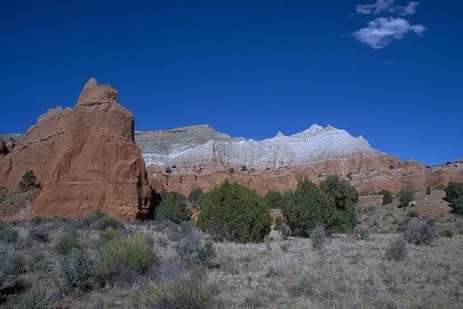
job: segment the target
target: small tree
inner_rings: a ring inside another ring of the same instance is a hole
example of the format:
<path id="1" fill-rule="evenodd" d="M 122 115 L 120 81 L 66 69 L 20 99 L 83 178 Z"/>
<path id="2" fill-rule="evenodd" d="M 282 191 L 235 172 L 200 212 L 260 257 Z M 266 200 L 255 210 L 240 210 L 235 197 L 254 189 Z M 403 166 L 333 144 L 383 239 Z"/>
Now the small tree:
<path id="1" fill-rule="evenodd" d="M 407 190 L 402 190 L 399 194 L 399 203 L 400 201 L 399 207 L 405 207 L 409 206 L 410 202 L 414 201 L 414 197 L 413 193 Z"/>
<path id="2" fill-rule="evenodd" d="M 450 203 L 450 206 L 456 214 L 463 214 L 463 182 L 450 182 L 445 190 L 446 193 L 445 200 Z"/>
<path id="3" fill-rule="evenodd" d="M 190 193 L 188 197 L 188 202 L 196 206 L 198 206 L 203 198 L 205 197 L 205 194 L 201 188 L 194 188 Z"/>
<path id="4" fill-rule="evenodd" d="M 330 198 L 326 193 L 306 178 L 300 180 L 295 191 L 284 194 L 284 197 L 282 203 L 282 211 L 293 234 L 302 237 L 310 237 L 310 232 L 319 224 L 326 226 L 328 231 L 334 231 L 336 223 L 334 219 L 336 215 L 336 207 L 334 203 L 334 199 Z"/>
<path id="5" fill-rule="evenodd" d="M 355 209 L 355 205 L 358 201 L 359 196 L 354 186 L 350 185 L 348 181 L 342 179 L 335 175 L 336 176 L 329 176 L 321 183 L 320 188 L 329 196 L 334 199 L 336 210 L 334 218 L 335 222 L 336 231 L 346 233 L 351 232 L 357 222 Z"/>
<path id="6" fill-rule="evenodd" d="M 340 178 L 336 175 L 330 175 L 321 183 L 320 188 L 324 191 L 329 195 L 333 197 L 335 201 L 336 207 L 340 209 L 344 209 L 357 203 L 359 196 L 354 186 L 353 186 L 347 181 Z"/>
<path id="7" fill-rule="evenodd" d="M 382 205 L 386 205 L 392 203 L 393 201 L 393 200 L 392 196 L 390 192 L 386 190 L 384 190 L 383 196 L 383 200 Z"/>
<path id="8" fill-rule="evenodd" d="M 160 221 L 169 220 L 173 222 L 178 224 L 183 221 L 187 221 L 191 220 L 191 211 L 186 208 L 185 197 L 180 194 L 176 192 L 170 192 L 164 191 L 160 193 L 162 199 L 159 205 L 155 211 L 155 220 Z"/>
<path id="9" fill-rule="evenodd" d="M 265 200 L 254 191 L 239 184 L 230 182 L 227 180 L 219 186 L 213 189 L 203 200 L 200 205 L 201 211 L 197 224 L 204 231 L 208 233 L 217 240 L 226 240 L 244 243 L 249 242 L 258 242 L 263 240 L 264 236 L 270 232 L 271 223 L 271 219 L 269 211 L 265 204 Z"/>
<path id="10" fill-rule="evenodd" d="M 282 195 L 280 192 L 271 190 L 266 193 L 265 198 L 268 208 L 273 209 L 277 209 L 281 208 L 281 205 Z"/>
<path id="11" fill-rule="evenodd" d="M 28 191 L 38 187 L 37 183 L 37 179 L 33 171 L 28 169 L 22 177 L 20 182 L 19 182 L 18 186 L 21 191 Z"/>

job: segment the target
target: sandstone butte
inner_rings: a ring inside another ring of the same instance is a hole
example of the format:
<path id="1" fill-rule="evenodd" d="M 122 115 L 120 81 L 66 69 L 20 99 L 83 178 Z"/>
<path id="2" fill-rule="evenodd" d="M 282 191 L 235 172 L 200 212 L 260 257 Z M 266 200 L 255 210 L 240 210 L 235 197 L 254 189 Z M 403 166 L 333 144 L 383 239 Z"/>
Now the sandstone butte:
<path id="1" fill-rule="evenodd" d="M 16 191 L 22 176 L 27 170 L 33 170 L 41 186 L 40 193 L 33 203 L 29 218 L 37 216 L 46 217 L 62 216 L 71 217 L 78 217 L 102 211 L 119 220 L 148 218 L 149 214 L 152 189 L 149 185 L 145 164 L 138 146 L 134 140 L 134 121 L 132 113 L 117 102 L 117 91 L 108 85 L 98 85 L 95 79 L 90 79 L 84 87 L 74 108 L 58 108 L 50 110 L 38 119 L 37 124 L 29 129 L 20 143 L 9 152 L 5 150 L 4 141 L 0 141 L 0 150 L 4 158 L 0 158 L 0 191 Z"/>

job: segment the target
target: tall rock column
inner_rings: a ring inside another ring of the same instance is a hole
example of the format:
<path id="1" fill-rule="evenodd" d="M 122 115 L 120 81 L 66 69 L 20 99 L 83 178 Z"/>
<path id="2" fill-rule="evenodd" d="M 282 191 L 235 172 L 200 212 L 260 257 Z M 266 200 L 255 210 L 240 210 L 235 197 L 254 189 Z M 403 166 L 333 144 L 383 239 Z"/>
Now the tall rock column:
<path id="1" fill-rule="evenodd" d="M 117 219 L 123 220 L 148 217 L 150 206 L 151 189 L 149 185 L 144 162 L 139 149 L 134 140 L 134 121 L 132 113 L 117 103 L 117 91 L 110 86 L 97 84 L 96 80 L 90 79 L 85 86 L 74 109 L 55 109 L 40 117 L 36 125 L 29 130 L 19 145 L 0 162 L 0 190 L 15 190 L 24 171 L 33 170 L 42 186 L 42 190 L 34 203 L 29 217 L 39 216 L 48 217 L 58 216 L 79 217 L 98 211 L 102 211 Z"/>

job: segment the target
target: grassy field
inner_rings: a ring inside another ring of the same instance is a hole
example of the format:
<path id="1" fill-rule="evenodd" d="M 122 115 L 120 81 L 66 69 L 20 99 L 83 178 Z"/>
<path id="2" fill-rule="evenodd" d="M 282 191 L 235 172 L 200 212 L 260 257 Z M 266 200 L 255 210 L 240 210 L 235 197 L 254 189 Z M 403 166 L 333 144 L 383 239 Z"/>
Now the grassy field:
<path id="1" fill-rule="evenodd" d="M 0 306 L 6 308 L 112 308 L 463 308 L 463 235 L 456 234 L 452 237 L 436 237 L 428 245 L 407 243 L 407 254 L 403 261 L 387 260 L 386 252 L 398 233 L 371 234 L 365 241 L 351 235 L 335 235 L 327 239 L 321 250 L 314 250 L 310 239 L 297 238 L 281 239 L 275 230 L 264 244 L 212 243 L 191 224 L 177 225 L 159 222 L 130 222 L 122 225 L 104 216 L 92 216 L 78 220 L 58 218 L 51 220 L 15 221 L 0 224 Z M 32 307 L 40 303 L 45 307 Z"/>

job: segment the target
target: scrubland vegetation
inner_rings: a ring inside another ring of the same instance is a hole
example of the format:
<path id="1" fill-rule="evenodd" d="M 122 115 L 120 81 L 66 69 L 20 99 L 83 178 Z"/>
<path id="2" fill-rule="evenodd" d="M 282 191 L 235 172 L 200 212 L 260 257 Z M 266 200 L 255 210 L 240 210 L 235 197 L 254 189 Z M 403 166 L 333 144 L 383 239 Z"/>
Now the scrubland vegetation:
<path id="1" fill-rule="evenodd" d="M 164 191 L 155 214 L 156 221 L 119 222 L 101 213 L 78 219 L 61 218 L 6 222 L 0 223 L 0 306 L 7 308 L 463 308 L 463 227 L 461 215 L 449 213 L 445 218 L 434 218 L 421 212 L 419 208 L 401 205 L 400 195 L 383 206 L 383 193 L 376 205 L 354 206 L 360 198 L 353 187 L 337 177 L 329 177 L 319 187 L 303 178 L 295 191 L 282 194 L 271 194 L 264 198 L 238 184 L 225 182 L 206 195 L 198 190 L 187 198 Z M 281 207 L 283 216 L 277 217 L 272 230 L 267 200 Z M 190 221 L 184 210 L 186 203 L 202 209 L 197 223 Z M 445 198 L 458 206 L 460 199 L 458 185 L 452 185 Z M 414 210 L 418 215 L 409 215 Z"/>

